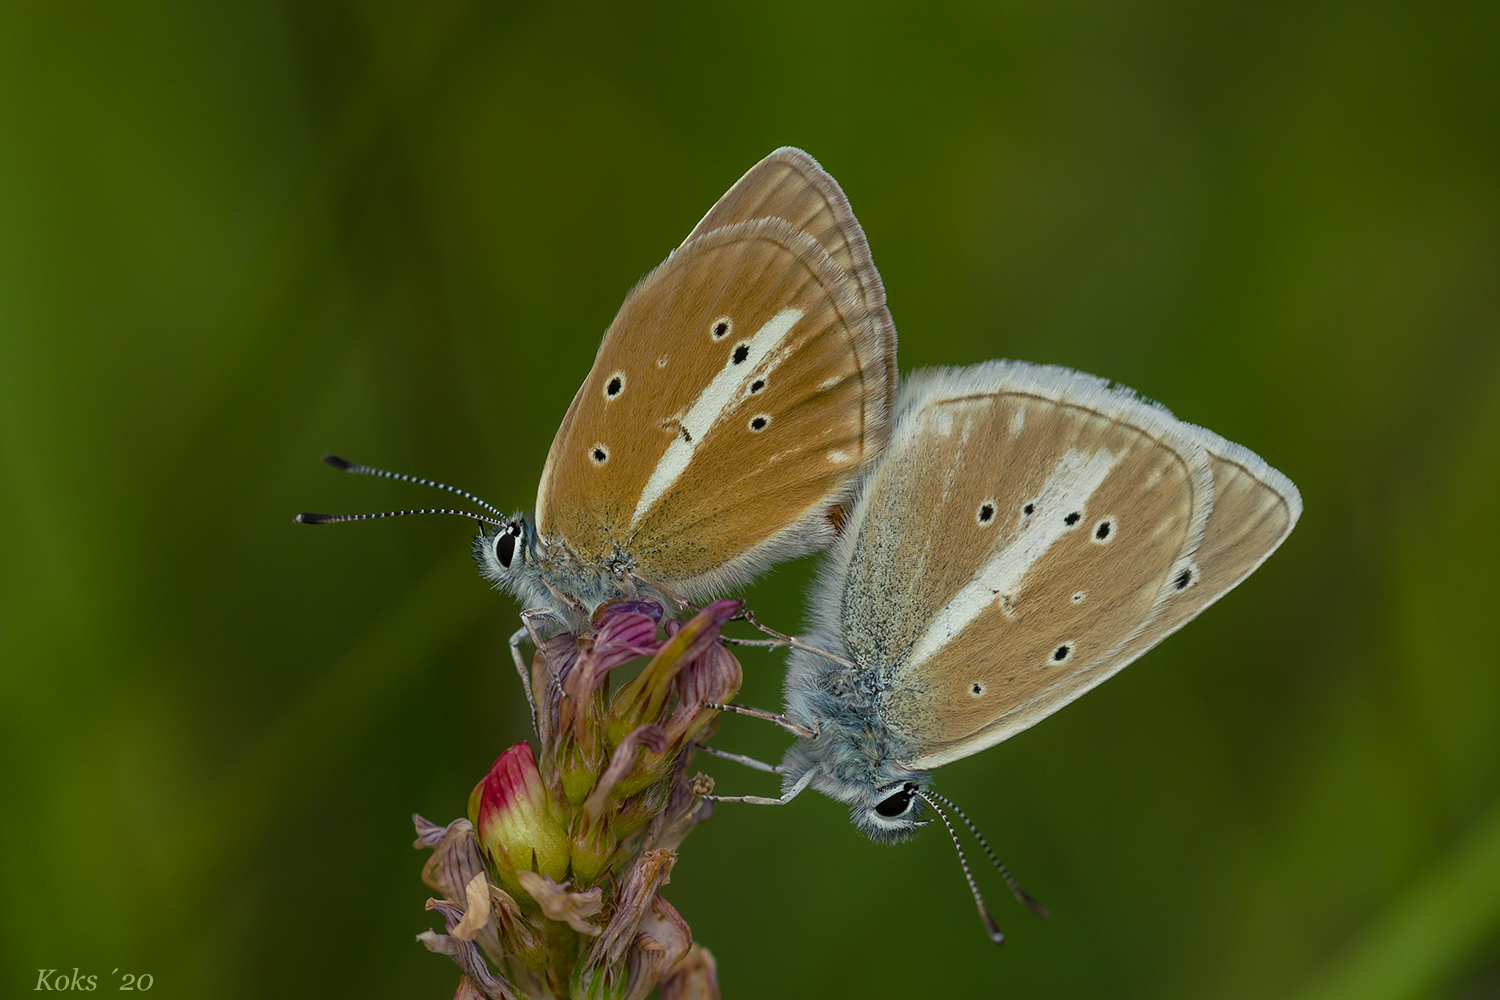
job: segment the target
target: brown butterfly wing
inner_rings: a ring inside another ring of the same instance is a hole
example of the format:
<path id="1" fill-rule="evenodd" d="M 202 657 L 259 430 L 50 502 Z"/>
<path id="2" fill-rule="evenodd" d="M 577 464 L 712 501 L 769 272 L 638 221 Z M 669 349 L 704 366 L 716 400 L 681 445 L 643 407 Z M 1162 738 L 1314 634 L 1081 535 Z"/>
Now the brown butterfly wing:
<path id="1" fill-rule="evenodd" d="M 888 727 L 912 748 L 907 764 L 926 769 L 976 752 L 1037 721 L 1116 672 L 1223 593 L 1269 554 L 1295 519 L 1295 489 L 1256 457 L 1096 379 L 1062 370 L 996 362 L 961 372 L 935 372 L 907 387 L 893 445 L 853 515 L 863 541 L 855 542 L 845 579 L 842 625 L 851 653 L 883 674 L 882 716 Z M 1215 467 L 1221 466 L 1226 508 L 1213 517 Z M 981 510 L 991 502 L 996 510 L 987 524 Z M 891 583 L 902 564 L 910 580 Z"/>
<path id="2" fill-rule="evenodd" d="M 605 336 L 593 368 L 555 438 L 538 494 L 537 529 L 548 540 L 561 540 L 581 559 L 595 564 L 624 553 L 648 579 L 687 594 L 704 594 L 752 574 L 775 560 L 825 545 L 833 532 L 827 516 L 863 463 L 884 445 L 890 388 L 881 323 L 850 278 L 810 235 L 775 217 L 714 229 L 684 244 L 632 292 Z"/>
<path id="3" fill-rule="evenodd" d="M 685 244 L 717 228 L 762 218 L 780 218 L 813 238 L 852 280 L 865 309 L 874 319 L 878 344 L 886 359 L 888 391 L 894 393 L 896 378 L 896 334 L 886 307 L 885 293 L 863 232 L 840 186 L 807 152 L 789 146 L 778 149 L 754 166 L 713 206 L 688 237 Z"/>

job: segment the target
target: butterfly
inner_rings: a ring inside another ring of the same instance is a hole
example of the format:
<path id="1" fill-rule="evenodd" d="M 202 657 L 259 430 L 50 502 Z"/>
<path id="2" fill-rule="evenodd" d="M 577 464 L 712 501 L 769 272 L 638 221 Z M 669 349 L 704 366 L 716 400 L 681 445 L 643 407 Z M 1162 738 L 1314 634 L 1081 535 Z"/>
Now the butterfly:
<path id="1" fill-rule="evenodd" d="M 1301 513 L 1301 498 L 1291 482 L 1251 452 L 1099 378 L 1060 368 L 997 360 L 969 368 L 924 370 L 909 377 L 898 397 L 891 442 L 863 479 L 840 541 L 827 557 L 810 599 L 812 629 L 788 657 L 784 710 L 787 727 L 804 733 L 774 771 L 783 776 L 782 798 L 723 797 L 759 803 L 785 803 L 809 786 L 849 806 L 854 825 L 878 842 L 904 840 L 918 827 L 918 801 L 945 800 L 928 789 L 931 770 L 990 747 L 1038 722 L 1117 672 L 1197 615 L 1258 567 L 1285 540 Z M 992 938 L 1001 939 L 969 879 Z M 1007 876 L 1018 896 L 1042 912 Z"/>
<path id="2" fill-rule="evenodd" d="M 782 147 L 751 168 L 715 205 L 668 258 L 634 287 L 606 332 L 591 370 L 561 421 L 542 472 L 533 514 L 483 516 L 473 553 L 482 575 L 520 598 L 531 615 L 550 616 L 570 632 L 586 631 L 592 611 L 612 597 L 646 597 L 667 605 L 705 598 L 746 582 L 776 562 L 827 547 L 858 474 L 884 447 L 896 381 L 896 333 L 863 231 L 836 181 L 802 150 Z M 474 496 L 439 484 L 330 459 L 347 471 L 403 478 Z M 316 524 L 358 516 L 301 515 Z"/>

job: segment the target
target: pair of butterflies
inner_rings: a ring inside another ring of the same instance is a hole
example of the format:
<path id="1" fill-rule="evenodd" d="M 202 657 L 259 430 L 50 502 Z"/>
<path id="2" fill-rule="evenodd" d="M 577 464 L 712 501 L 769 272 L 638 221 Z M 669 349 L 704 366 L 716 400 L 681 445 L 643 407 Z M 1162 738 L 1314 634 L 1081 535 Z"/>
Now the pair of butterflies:
<path id="1" fill-rule="evenodd" d="M 1002 361 L 915 373 L 898 387 L 895 330 L 864 234 L 837 183 L 803 151 L 783 147 L 755 166 L 719 200 L 683 243 L 627 296 L 556 435 L 541 478 L 534 515 L 497 519 L 474 547 L 482 574 L 577 632 L 603 600 L 628 595 L 703 600 L 745 583 L 777 561 L 832 547 L 811 599 L 814 631 L 789 655 L 785 715 L 806 732 L 781 764 L 783 802 L 809 786 L 850 805 L 854 823 L 877 840 L 909 836 L 930 769 L 978 752 L 1033 724 L 1118 671 L 1196 615 L 1259 566 L 1290 532 L 1302 508 L 1295 486 L 1254 454 L 1100 379 L 1061 368 Z"/>

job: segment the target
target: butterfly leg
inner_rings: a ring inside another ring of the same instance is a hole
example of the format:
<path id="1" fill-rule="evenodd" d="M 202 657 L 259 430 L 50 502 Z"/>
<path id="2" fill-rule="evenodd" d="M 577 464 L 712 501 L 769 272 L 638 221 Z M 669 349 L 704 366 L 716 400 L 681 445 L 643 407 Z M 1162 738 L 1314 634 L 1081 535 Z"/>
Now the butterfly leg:
<path id="1" fill-rule="evenodd" d="M 779 774 L 783 773 L 782 768 L 778 765 L 769 764 L 747 756 L 719 750 L 699 743 L 698 748 L 707 753 L 717 757 L 735 762 L 748 767 L 768 773 Z"/>
<path id="2" fill-rule="evenodd" d="M 512 657 L 530 709 L 534 731 L 539 723 L 536 705 L 532 690 L 528 669 L 520 650 L 520 644 L 529 638 L 535 643 L 535 638 L 531 633 L 531 626 L 526 621 L 525 612 L 522 613 L 523 627 L 512 634 L 509 641 Z"/>
<path id="3" fill-rule="evenodd" d="M 738 802 L 757 805 L 786 805 L 806 788 L 816 773 L 816 769 L 808 769 L 797 782 L 780 797 L 771 797 L 751 795 L 741 796 L 723 796 L 708 794 L 703 797 L 716 802 Z"/>
<path id="4" fill-rule="evenodd" d="M 787 647 L 799 649 L 820 656 L 838 663 L 849 669 L 855 669 L 855 663 L 812 645 L 796 637 L 785 634 L 766 626 L 758 621 L 752 612 L 747 609 L 740 615 L 748 624 L 772 638 L 765 640 L 749 640 L 724 637 L 723 641 L 732 645 L 760 647 L 773 649 Z"/>
<path id="5" fill-rule="evenodd" d="M 534 647 L 540 651 L 543 647 L 545 640 L 540 631 L 540 623 L 550 620 L 554 623 L 562 623 L 566 629 L 566 623 L 562 621 L 556 613 L 547 608 L 532 608 L 523 610 L 520 614 L 523 625 L 523 631 L 527 633 Z"/>
<path id="6" fill-rule="evenodd" d="M 685 597 L 647 577 L 633 570 L 626 570 L 625 573 L 630 581 L 639 583 L 675 603 L 680 611 L 697 611 L 702 609 L 694 605 Z"/>
<path id="7" fill-rule="evenodd" d="M 538 623 L 542 621 L 561 622 L 566 630 L 567 624 L 553 610 L 545 608 L 524 609 L 520 615 L 523 625 L 522 631 L 528 636 L 535 649 L 545 657 L 544 639 Z M 513 657 L 525 683 L 529 675 L 516 647 L 518 643 L 518 636 L 512 636 Z M 526 687 L 528 700 L 531 704 L 535 723 L 537 717 L 533 694 L 528 683 Z M 551 688 L 556 689 L 559 685 L 555 670 L 549 669 L 548 674 L 551 679 Z M 550 689 L 548 695 L 556 692 Z"/>
<path id="8" fill-rule="evenodd" d="M 779 714 L 731 703 L 705 703 L 706 707 L 719 711 L 725 711 L 771 722 L 799 737 L 813 739 L 817 737 L 817 731 L 801 725 L 791 720 L 783 714 Z"/>

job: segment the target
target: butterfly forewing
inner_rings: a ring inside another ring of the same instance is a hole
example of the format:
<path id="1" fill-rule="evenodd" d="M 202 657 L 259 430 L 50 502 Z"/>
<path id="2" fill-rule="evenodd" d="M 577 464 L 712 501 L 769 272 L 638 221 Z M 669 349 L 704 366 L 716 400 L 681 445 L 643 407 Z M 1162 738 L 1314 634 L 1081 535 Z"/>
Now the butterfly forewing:
<path id="1" fill-rule="evenodd" d="M 872 317 L 886 365 L 887 392 L 894 392 L 896 374 L 895 331 L 885 306 L 885 293 L 864 235 L 842 190 L 811 156 L 799 149 L 783 146 L 752 168 L 715 204 L 685 241 L 689 242 L 717 228 L 762 218 L 779 218 L 812 237 L 850 278 L 861 301 Z"/>
<path id="2" fill-rule="evenodd" d="M 849 277 L 813 238 L 778 217 L 713 229 L 683 245 L 632 292 L 605 337 L 592 370 L 556 436 L 538 495 L 538 532 L 563 541 L 581 558 L 598 563 L 618 552 L 629 553 L 641 575 L 684 592 L 723 584 L 742 560 L 793 555 L 826 543 L 832 531 L 827 515 L 861 465 L 883 445 L 889 393 L 880 325 Z"/>

